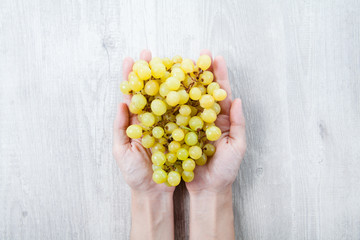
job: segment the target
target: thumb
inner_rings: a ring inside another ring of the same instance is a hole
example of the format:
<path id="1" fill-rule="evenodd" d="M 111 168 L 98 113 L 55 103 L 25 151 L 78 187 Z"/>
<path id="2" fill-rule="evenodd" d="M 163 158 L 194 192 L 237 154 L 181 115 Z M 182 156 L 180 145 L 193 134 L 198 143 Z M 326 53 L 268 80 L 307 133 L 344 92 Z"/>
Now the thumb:
<path id="1" fill-rule="evenodd" d="M 230 131 L 229 135 L 232 140 L 238 145 L 245 145 L 246 141 L 245 140 L 246 135 L 245 128 L 245 119 L 242 108 L 242 101 L 238 98 L 237 98 L 232 102 L 230 112 Z"/>
<path id="2" fill-rule="evenodd" d="M 129 113 L 127 105 L 124 103 L 120 103 L 118 106 L 116 117 L 114 121 L 113 136 L 113 140 L 114 148 L 124 147 L 126 145 L 130 143 L 129 139 L 126 133 L 126 130 L 129 125 Z"/>

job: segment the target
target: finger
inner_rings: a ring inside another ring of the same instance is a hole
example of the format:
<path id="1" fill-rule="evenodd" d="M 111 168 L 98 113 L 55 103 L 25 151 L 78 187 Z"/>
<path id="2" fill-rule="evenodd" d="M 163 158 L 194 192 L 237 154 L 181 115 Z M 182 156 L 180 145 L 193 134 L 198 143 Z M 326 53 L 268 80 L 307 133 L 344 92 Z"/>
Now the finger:
<path id="1" fill-rule="evenodd" d="M 129 125 L 129 113 L 127 105 L 124 103 L 120 103 L 118 107 L 116 117 L 114 121 L 113 138 L 114 148 L 122 148 L 127 146 L 129 145 L 130 141 L 126 133 L 126 130 Z"/>
<path id="2" fill-rule="evenodd" d="M 229 137 L 233 140 L 238 143 L 245 143 L 245 119 L 242 108 L 242 101 L 238 98 L 236 99 L 235 99 L 231 105 L 230 116 L 230 128 Z"/>
<path id="3" fill-rule="evenodd" d="M 223 89 L 227 92 L 227 96 L 224 100 L 219 102 L 219 103 L 221 107 L 221 113 L 227 115 L 229 115 L 232 98 L 232 95 L 229 81 L 228 77 L 228 73 L 226 63 L 223 57 L 221 56 L 217 56 L 214 60 L 213 69 L 216 81 L 220 86 Z"/>
<path id="4" fill-rule="evenodd" d="M 204 49 L 200 51 L 200 56 L 203 55 L 207 55 L 209 56 L 211 60 L 211 64 L 209 68 L 206 70 L 211 71 L 213 71 L 213 60 L 211 51 L 207 49 Z"/>
<path id="5" fill-rule="evenodd" d="M 150 51 L 146 49 L 145 49 L 141 51 L 140 55 L 140 59 L 144 60 L 148 62 L 152 59 L 152 55 Z"/>
<path id="6" fill-rule="evenodd" d="M 129 57 L 126 57 L 123 61 L 123 66 L 122 64 L 123 72 L 122 70 L 123 76 L 123 80 L 128 80 L 128 76 L 131 71 L 132 71 L 132 67 L 134 63 L 133 59 Z M 129 105 L 130 104 L 131 96 L 129 95 L 123 95 L 124 102 Z"/>

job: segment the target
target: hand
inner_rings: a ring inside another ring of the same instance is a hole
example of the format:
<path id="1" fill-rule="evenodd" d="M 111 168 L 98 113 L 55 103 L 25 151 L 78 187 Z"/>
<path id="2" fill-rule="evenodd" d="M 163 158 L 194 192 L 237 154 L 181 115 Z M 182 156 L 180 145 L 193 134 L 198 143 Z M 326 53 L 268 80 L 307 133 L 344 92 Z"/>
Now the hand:
<path id="1" fill-rule="evenodd" d="M 214 144 L 216 148 L 216 152 L 208 161 L 208 163 L 203 166 L 196 166 L 194 173 L 195 176 L 193 181 L 185 184 L 190 194 L 193 192 L 209 191 L 217 193 L 229 188 L 235 180 L 246 149 L 245 120 L 242 109 L 242 104 L 240 99 L 236 99 L 232 102 L 232 95 L 225 61 L 223 57 L 219 56 L 214 59 L 210 68 L 213 70 L 215 78 L 223 90 L 224 89 L 227 93 L 227 98 L 219 103 L 222 109 L 215 123 L 221 129 L 222 133 L 221 137 Z M 204 50 L 201 54 L 208 54 L 211 58 L 211 51 Z"/>
<path id="2" fill-rule="evenodd" d="M 155 192 L 173 192 L 175 188 L 173 187 L 168 187 L 163 184 L 156 184 L 152 179 L 152 167 L 151 154 L 150 150 L 143 147 L 138 139 L 133 140 L 128 138 L 126 134 L 126 130 L 129 125 L 138 123 L 136 115 L 130 114 L 128 108 L 131 97 L 125 94 L 124 99 L 126 103 L 120 103 L 118 107 L 116 118 L 114 122 L 113 143 L 113 154 L 127 183 L 133 191 L 154 193 Z M 133 59 L 127 57 L 123 63 L 123 78 L 127 80 L 128 76 L 132 69 L 134 63 Z M 146 61 L 151 61 L 151 51 L 143 50 L 140 55 L 140 58 Z"/>

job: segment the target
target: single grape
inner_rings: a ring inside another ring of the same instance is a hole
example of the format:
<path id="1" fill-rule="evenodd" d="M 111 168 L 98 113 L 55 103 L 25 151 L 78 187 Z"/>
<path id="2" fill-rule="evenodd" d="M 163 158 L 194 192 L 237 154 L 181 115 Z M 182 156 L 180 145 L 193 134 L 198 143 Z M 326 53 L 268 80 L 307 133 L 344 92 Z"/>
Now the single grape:
<path id="1" fill-rule="evenodd" d="M 215 146 L 213 144 L 209 143 L 207 143 L 203 148 L 203 150 L 206 156 L 213 156 L 216 150 Z"/>
<path id="2" fill-rule="evenodd" d="M 190 147 L 189 145 L 188 147 L 188 145 L 184 143 L 184 144 L 181 145 L 181 148 L 183 148 L 187 150 L 188 152 Z"/>
<path id="3" fill-rule="evenodd" d="M 212 96 L 213 94 L 214 99 L 217 101 L 223 101 L 227 96 L 227 94 L 225 90 L 221 89 L 216 89 L 215 91 L 214 89 Z"/>
<path id="4" fill-rule="evenodd" d="M 181 63 L 182 61 L 182 57 L 178 55 L 174 56 L 172 59 L 173 63 Z"/>
<path id="5" fill-rule="evenodd" d="M 134 92 L 138 92 L 142 90 L 144 86 L 144 82 L 141 80 L 137 79 L 133 78 L 135 79 L 130 79 L 129 81 L 129 85 L 132 91 L 133 90 Z"/>
<path id="6" fill-rule="evenodd" d="M 154 114 L 157 115 L 161 116 L 162 115 L 167 111 L 167 108 L 165 102 L 161 101 L 163 100 L 156 99 L 151 102 L 151 109 Z"/>
<path id="7" fill-rule="evenodd" d="M 165 68 L 164 64 L 160 63 L 155 63 L 157 64 L 152 65 L 151 70 L 152 76 L 155 78 L 160 78 L 164 76 L 166 71 L 166 66 Z"/>
<path id="8" fill-rule="evenodd" d="M 201 92 L 202 95 L 206 94 L 206 90 L 207 91 L 205 86 L 201 84 L 197 84 L 196 87 L 198 87 Z"/>
<path id="9" fill-rule="evenodd" d="M 162 83 L 160 86 L 159 90 L 159 94 L 163 97 L 166 97 L 167 95 L 170 91 L 170 90 L 167 85 L 166 83 Z"/>
<path id="10" fill-rule="evenodd" d="M 166 182 L 168 177 L 167 173 L 162 169 L 158 169 L 153 172 L 153 176 L 152 177 L 153 181 L 159 184 Z"/>
<path id="11" fill-rule="evenodd" d="M 183 140 L 185 135 L 183 130 L 180 128 L 175 129 L 172 133 L 172 136 L 175 141 L 179 141 L 178 142 Z M 179 147 L 180 149 L 180 145 L 179 143 Z"/>
<path id="12" fill-rule="evenodd" d="M 208 71 L 204 71 L 201 75 L 200 73 L 200 80 L 203 85 L 208 85 L 213 81 L 214 77 L 212 72 Z"/>
<path id="13" fill-rule="evenodd" d="M 219 139 L 221 135 L 221 131 L 218 127 L 214 126 L 209 127 L 206 131 L 206 136 L 209 141 L 215 141 Z"/>
<path id="14" fill-rule="evenodd" d="M 171 134 L 177 127 L 178 129 L 178 125 L 177 124 L 173 122 L 170 122 L 166 124 L 164 128 L 166 133 L 169 134 Z"/>
<path id="15" fill-rule="evenodd" d="M 142 147 L 149 148 L 153 147 L 153 146 L 155 142 L 155 138 L 150 135 L 151 134 L 147 134 L 143 136 L 141 140 L 142 145 L 144 146 Z"/>
<path id="16" fill-rule="evenodd" d="M 179 184 L 181 180 L 181 176 L 178 172 L 174 171 L 170 171 L 167 178 L 167 182 L 172 186 L 176 186 L 179 185 Z"/>
<path id="17" fill-rule="evenodd" d="M 168 146 L 168 148 L 169 152 L 176 153 L 178 149 L 180 149 L 181 146 L 179 142 L 175 141 L 172 141 Z"/>
<path id="18" fill-rule="evenodd" d="M 160 151 L 157 151 L 153 153 L 151 157 L 152 163 L 158 166 L 160 166 L 164 164 L 166 160 L 166 157 L 164 153 Z"/>
<path id="19" fill-rule="evenodd" d="M 213 91 L 219 89 L 220 89 L 220 85 L 216 82 L 214 82 L 210 83 L 207 87 L 207 93 L 211 95 L 213 95 Z"/>
<path id="20" fill-rule="evenodd" d="M 145 88 L 145 93 L 150 96 L 155 96 L 159 91 L 159 85 L 158 81 L 154 80 L 149 80 L 145 85 L 144 90 Z"/>
<path id="21" fill-rule="evenodd" d="M 141 81 L 142 80 L 146 80 L 150 78 L 151 76 L 151 70 L 148 66 L 144 65 L 141 65 L 135 72 Z"/>
<path id="22" fill-rule="evenodd" d="M 192 130 L 197 131 L 198 129 L 202 129 L 204 124 L 203 120 L 199 117 L 197 116 L 192 117 L 189 121 L 189 125 Z"/>
<path id="23" fill-rule="evenodd" d="M 215 121 L 217 117 L 217 116 L 216 112 L 212 109 L 203 109 L 205 110 L 201 113 L 201 117 L 203 121 L 207 123 L 211 123 L 215 122 Z"/>
<path id="24" fill-rule="evenodd" d="M 186 144 L 190 146 L 192 146 L 198 143 L 198 139 L 197 134 L 193 132 L 190 132 L 186 134 L 184 139 Z"/>
<path id="25" fill-rule="evenodd" d="M 206 164 L 207 160 L 207 156 L 203 153 L 199 159 L 195 160 L 196 164 L 197 165 L 201 166 Z"/>
<path id="26" fill-rule="evenodd" d="M 167 87 L 171 90 L 178 90 L 180 86 L 180 80 L 178 78 L 174 77 L 168 77 L 170 78 L 166 79 L 166 83 Z"/>
<path id="27" fill-rule="evenodd" d="M 201 90 L 197 87 L 193 87 L 190 89 L 189 96 L 192 100 L 199 100 L 202 94 Z"/>
<path id="28" fill-rule="evenodd" d="M 131 89 L 132 90 L 128 81 L 122 81 L 120 84 L 120 89 L 122 93 L 127 95 L 130 94 Z"/>
<path id="29" fill-rule="evenodd" d="M 154 125 L 155 121 L 155 117 L 152 113 L 148 112 L 147 112 L 143 114 L 142 113 L 141 122 L 142 124 L 149 127 Z"/>
<path id="30" fill-rule="evenodd" d="M 131 125 L 127 128 L 126 133 L 129 138 L 136 139 L 141 137 L 142 135 L 142 127 L 139 125 L 133 124 L 135 125 Z"/>
<path id="31" fill-rule="evenodd" d="M 189 182 L 193 181 L 194 177 L 194 173 L 191 171 L 183 171 L 182 174 L 182 178 L 184 181 L 185 182 Z"/>
<path id="32" fill-rule="evenodd" d="M 159 139 L 160 138 L 164 135 L 164 129 L 161 127 L 157 126 L 152 129 L 152 134 L 154 137 Z"/>
<path id="33" fill-rule="evenodd" d="M 129 111 L 134 114 L 140 114 L 142 111 L 143 110 L 136 107 L 134 102 L 131 102 L 129 106 Z"/>
<path id="34" fill-rule="evenodd" d="M 159 139 L 158 138 L 158 143 L 162 144 L 163 145 L 167 144 L 167 139 L 163 137 Z"/>
<path id="35" fill-rule="evenodd" d="M 188 153 L 189 151 L 189 156 L 193 159 L 197 159 L 201 157 L 202 153 L 202 149 L 198 146 L 192 146 L 191 148 L 190 146 Z"/>
<path id="36" fill-rule="evenodd" d="M 155 171 L 159 169 L 163 169 L 163 166 L 159 166 L 152 164 L 152 170 Z"/>
<path id="37" fill-rule="evenodd" d="M 147 103 L 146 97 L 141 94 L 136 94 L 132 96 L 131 101 L 133 104 L 134 102 L 135 107 L 139 109 L 143 109 Z"/>
<path id="38" fill-rule="evenodd" d="M 167 71 L 166 71 L 164 75 L 160 78 L 161 82 L 165 82 L 167 78 L 169 78 L 171 75 L 171 73 Z"/>
<path id="39" fill-rule="evenodd" d="M 189 122 L 190 118 L 190 116 L 184 116 L 180 114 L 177 114 L 176 117 L 176 124 L 180 126 L 187 126 Z"/>
<path id="40" fill-rule="evenodd" d="M 152 66 L 159 64 L 163 64 L 163 62 L 161 58 L 157 57 L 154 57 L 150 60 L 149 65 L 152 69 L 154 67 Z"/>
<path id="41" fill-rule="evenodd" d="M 166 69 L 168 70 L 172 67 L 173 63 L 169 58 L 164 58 L 162 59 L 164 66 L 165 64 Z"/>
<path id="42" fill-rule="evenodd" d="M 221 108 L 219 104 L 215 102 L 213 106 L 210 108 L 214 110 L 217 115 L 221 112 Z"/>
<path id="43" fill-rule="evenodd" d="M 180 105 L 179 113 L 184 116 L 189 116 L 191 114 L 191 110 L 190 106 L 186 105 L 182 105 L 181 107 Z"/>
<path id="44" fill-rule="evenodd" d="M 190 159 L 186 159 L 188 160 L 184 160 L 182 164 L 182 167 L 184 171 L 193 171 L 196 165 L 194 160 Z"/>
<path id="45" fill-rule="evenodd" d="M 163 144 L 159 143 L 155 143 L 151 149 L 151 150 L 154 154 L 156 152 L 160 152 L 164 153 L 166 150 Z"/>
<path id="46" fill-rule="evenodd" d="M 206 95 L 202 95 L 199 101 L 201 107 L 206 108 L 211 108 L 209 107 L 213 106 L 214 102 L 215 102 L 213 96 L 212 96 L 208 94 L 204 94 Z"/>
<path id="47" fill-rule="evenodd" d="M 144 60 L 139 60 L 135 62 L 132 69 L 135 73 L 136 72 L 143 66 L 147 66 L 147 67 L 149 66 L 148 62 L 147 62 Z"/>
<path id="48" fill-rule="evenodd" d="M 180 105 L 187 103 L 189 99 L 189 95 L 186 91 L 185 89 L 180 89 L 182 90 L 178 90 L 178 93 L 180 97 L 179 104 L 182 104 Z"/>
<path id="49" fill-rule="evenodd" d="M 178 159 L 182 160 L 186 160 L 188 157 L 188 150 L 187 150 L 184 148 L 180 148 L 176 153 Z"/>
<path id="50" fill-rule="evenodd" d="M 175 163 L 177 159 L 176 153 L 171 152 L 166 154 L 167 161 L 171 163 Z"/>
<path id="51" fill-rule="evenodd" d="M 185 79 L 185 75 L 184 71 L 180 68 L 176 67 L 173 66 L 173 68 L 171 72 L 171 75 L 180 81 L 184 81 Z"/>
<path id="52" fill-rule="evenodd" d="M 166 98 L 166 102 L 171 106 L 175 106 L 179 103 L 180 99 L 180 94 L 178 92 L 174 91 L 170 91 L 167 95 Z"/>
<path id="53" fill-rule="evenodd" d="M 194 71 L 194 64 L 192 60 L 190 59 L 184 59 L 181 63 L 181 68 L 185 73 L 189 73 Z"/>
<path id="54" fill-rule="evenodd" d="M 196 64 L 198 64 L 196 65 L 200 67 L 198 68 L 200 68 L 204 71 L 208 69 L 210 67 L 211 63 L 211 58 L 207 55 L 201 55 L 198 59 Z"/>

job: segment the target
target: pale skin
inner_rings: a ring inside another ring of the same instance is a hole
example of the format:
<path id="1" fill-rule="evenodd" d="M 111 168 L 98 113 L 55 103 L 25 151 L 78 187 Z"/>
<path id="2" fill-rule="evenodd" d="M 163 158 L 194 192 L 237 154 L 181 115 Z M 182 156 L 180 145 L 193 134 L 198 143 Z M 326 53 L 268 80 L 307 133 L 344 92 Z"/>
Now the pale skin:
<path id="1" fill-rule="evenodd" d="M 211 69 L 214 73 L 215 79 L 228 94 L 227 98 L 219 103 L 222 109 L 215 124 L 222 130 L 222 136 L 215 142 L 216 152 L 204 166 L 197 166 L 194 171 L 195 177 L 193 181 L 186 184 L 190 198 L 190 239 L 235 239 L 232 200 L 232 184 L 235 180 L 246 149 L 245 126 L 245 120 L 242 109 L 242 104 L 240 99 L 233 100 L 225 61 L 223 57 L 219 56 L 212 61 Z M 113 154 L 127 183 L 131 189 L 132 199 L 131 203 L 132 213 L 131 239 L 174 239 L 173 193 L 176 188 L 154 183 L 152 179 L 152 172 L 151 151 L 141 146 L 140 140 L 131 140 L 126 135 L 126 129 L 129 125 L 138 123 L 136 117 L 129 112 L 128 107 L 130 96 L 124 96 L 125 104 L 120 102 L 114 124 Z M 123 63 L 123 79 L 126 79 L 132 68 L 134 61 L 130 58 L 126 58 Z M 140 58 L 146 61 L 150 61 L 152 57 L 150 51 L 144 50 L 140 53 Z M 200 54 L 206 54 L 212 57 L 211 52 L 204 49 Z"/>

